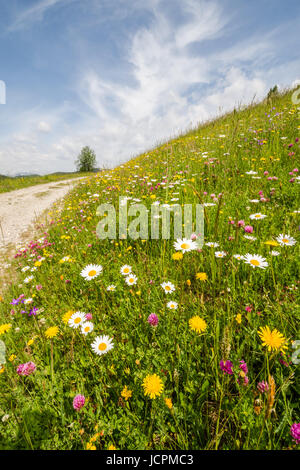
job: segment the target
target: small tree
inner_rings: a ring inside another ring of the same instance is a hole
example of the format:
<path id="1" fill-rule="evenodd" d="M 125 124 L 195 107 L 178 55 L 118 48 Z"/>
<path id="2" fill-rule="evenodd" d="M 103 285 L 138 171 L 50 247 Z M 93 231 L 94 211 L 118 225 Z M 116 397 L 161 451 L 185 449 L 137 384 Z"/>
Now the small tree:
<path id="1" fill-rule="evenodd" d="M 95 169 L 96 161 L 96 155 L 94 151 L 90 148 L 88 146 L 84 146 L 86 147 L 83 147 L 78 157 L 75 162 L 77 167 L 78 171 L 83 172 L 87 172 L 92 171 Z"/>

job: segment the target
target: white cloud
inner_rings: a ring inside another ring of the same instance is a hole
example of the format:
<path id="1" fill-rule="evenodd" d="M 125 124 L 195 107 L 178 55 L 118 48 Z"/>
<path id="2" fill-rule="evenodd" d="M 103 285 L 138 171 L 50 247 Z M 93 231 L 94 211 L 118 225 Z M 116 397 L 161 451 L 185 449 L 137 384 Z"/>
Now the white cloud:
<path id="1" fill-rule="evenodd" d="M 273 31 L 257 37 L 253 34 L 246 39 L 224 47 L 218 52 L 208 52 L 203 44 L 227 34 L 231 26 L 232 17 L 223 9 L 219 1 L 187 0 L 178 4 L 182 14 L 181 23 L 175 27 L 172 19 L 164 11 L 159 0 L 150 0 L 146 3 L 153 16 L 152 22 L 146 27 L 136 29 L 129 40 L 125 58 L 131 70 L 131 85 L 104 79 L 97 68 L 92 68 L 82 59 L 80 63 L 80 75 L 72 90 L 78 95 L 78 100 L 48 111 L 37 108 L 30 110 L 18 119 L 18 128 L 2 147 L 1 168 L 27 172 L 32 168 L 43 173 L 59 170 L 74 170 L 74 161 L 82 146 L 89 145 L 94 148 L 100 165 L 113 166 L 200 122 L 217 115 L 221 108 L 224 112 L 264 96 L 276 77 L 276 81 L 286 83 L 298 76 L 299 59 L 283 63 L 275 60 L 281 35 L 277 37 Z M 48 9 L 60 0 L 44 0 L 38 4 L 40 9 L 28 11 L 27 16 L 32 21 L 42 16 Z M 76 123 L 68 118 L 76 112 Z M 26 20 L 26 16 L 19 20 L 19 25 Z"/>
<path id="2" fill-rule="evenodd" d="M 44 121 L 41 121 L 39 122 L 37 127 L 39 131 L 47 133 L 51 131 L 51 127 L 48 123 Z"/>
<path id="3" fill-rule="evenodd" d="M 228 19 L 217 3 L 211 2 L 189 0 L 184 3 L 185 13 L 189 14 L 188 19 L 184 25 L 174 29 L 170 21 L 157 6 L 153 9 L 154 20 L 150 27 L 138 30 L 133 37 L 127 60 L 131 63 L 135 87 L 106 81 L 94 70 L 87 70 L 83 76 L 79 88 L 80 98 L 88 105 L 99 121 L 99 127 L 91 126 L 90 138 L 94 137 L 93 141 L 100 160 L 104 151 L 107 159 L 113 162 L 125 160 L 134 154 L 145 150 L 158 142 L 216 114 L 221 106 L 225 111 L 239 105 L 239 101 L 248 102 L 255 96 L 262 97 L 266 90 L 266 83 L 254 73 L 251 78 L 237 66 L 230 66 L 224 58 L 190 53 L 189 46 L 195 43 L 214 38 L 221 35 Z M 214 82 L 216 73 L 222 77 L 203 97 L 201 93 L 201 85 L 209 86 Z M 251 43 L 248 47 L 250 56 L 255 53 L 255 45 Z M 242 56 L 242 50 L 236 49 L 236 57 Z M 195 86 L 198 91 L 190 91 Z M 257 49 L 262 50 L 258 44 Z"/>

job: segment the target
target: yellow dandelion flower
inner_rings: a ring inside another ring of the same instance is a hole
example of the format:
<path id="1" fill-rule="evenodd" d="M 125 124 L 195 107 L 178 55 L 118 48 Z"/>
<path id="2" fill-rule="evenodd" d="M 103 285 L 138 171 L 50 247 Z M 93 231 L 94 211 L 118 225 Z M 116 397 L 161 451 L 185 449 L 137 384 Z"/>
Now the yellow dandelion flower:
<path id="1" fill-rule="evenodd" d="M 59 328 L 56 326 L 52 327 L 49 327 L 45 332 L 45 336 L 50 339 L 56 337 L 59 332 Z"/>
<path id="2" fill-rule="evenodd" d="M 114 445 L 110 445 L 107 450 L 117 450 L 117 449 Z"/>
<path id="3" fill-rule="evenodd" d="M 277 241 L 273 240 L 269 240 L 263 243 L 270 246 L 279 246 L 279 243 Z"/>
<path id="4" fill-rule="evenodd" d="M 207 274 L 203 272 L 199 272 L 201 273 L 196 273 L 196 279 L 199 279 L 201 281 L 206 281 L 207 279 Z"/>
<path id="5" fill-rule="evenodd" d="M 90 443 L 94 443 L 98 438 L 100 435 L 99 431 L 98 433 L 94 434 L 94 436 L 90 438 Z"/>
<path id="6" fill-rule="evenodd" d="M 173 260 L 181 260 L 183 258 L 183 254 L 181 252 L 177 252 L 173 254 L 172 257 Z"/>
<path id="7" fill-rule="evenodd" d="M 0 336 L 5 333 L 9 331 L 11 329 L 12 325 L 13 324 L 4 324 L 0 325 Z"/>
<path id="8" fill-rule="evenodd" d="M 151 399 L 154 399 L 162 393 L 163 389 L 163 383 L 160 377 L 156 374 L 151 374 L 153 375 L 147 375 L 143 381 L 144 393 L 146 397 L 148 394 Z"/>
<path id="9" fill-rule="evenodd" d="M 190 288 L 191 284 L 191 280 L 190 282 L 189 278 L 186 282 L 187 286 L 189 286 Z"/>
<path id="10" fill-rule="evenodd" d="M 170 409 L 172 409 L 173 406 L 172 401 L 170 398 L 165 398 L 165 402 L 166 406 Z"/>
<path id="11" fill-rule="evenodd" d="M 194 316 L 189 320 L 189 324 L 190 328 L 198 333 L 204 332 L 205 331 L 207 327 L 207 323 L 202 318 L 197 315 L 195 316 Z"/>
<path id="12" fill-rule="evenodd" d="M 285 337 L 276 329 L 270 330 L 269 326 L 265 326 L 260 328 L 260 331 L 258 331 L 258 335 L 259 335 L 262 341 L 263 346 L 267 347 L 268 351 L 278 351 L 278 350 L 282 351 L 287 348 L 287 341 Z"/>
<path id="13" fill-rule="evenodd" d="M 92 442 L 88 442 L 86 445 L 86 450 L 96 450 L 96 446 L 95 445 L 94 446 Z"/>
<path id="14" fill-rule="evenodd" d="M 3 365 L 0 369 L 0 374 L 4 373 L 5 369 L 5 368 Z"/>
<path id="15" fill-rule="evenodd" d="M 17 356 L 14 354 L 13 354 L 9 357 L 9 361 L 11 362 L 15 361 L 14 360 Z"/>
<path id="16" fill-rule="evenodd" d="M 31 346 L 34 342 L 35 340 L 38 336 L 39 335 L 35 335 L 34 337 L 27 342 L 27 346 Z"/>
<path id="17" fill-rule="evenodd" d="M 76 312 L 73 311 L 69 311 L 67 312 L 63 315 L 62 319 L 65 324 L 67 324 L 69 320 L 73 314 L 74 313 Z"/>
<path id="18" fill-rule="evenodd" d="M 121 393 L 121 396 L 127 401 L 130 397 L 131 399 L 132 393 L 132 391 L 128 389 L 126 385 L 125 385 Z"/>
<path id="19" fill-rule="evenodd" d="M 235 319 L 239 325 L 240 323 L 241 325 L 242 319 L 242 317 L 240 313 L 236 315 Z"/>

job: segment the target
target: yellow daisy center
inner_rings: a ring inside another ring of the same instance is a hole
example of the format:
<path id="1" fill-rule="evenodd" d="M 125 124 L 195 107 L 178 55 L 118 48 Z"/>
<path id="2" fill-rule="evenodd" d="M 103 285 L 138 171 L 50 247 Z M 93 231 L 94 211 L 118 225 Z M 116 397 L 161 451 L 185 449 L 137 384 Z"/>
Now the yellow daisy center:
<path id="1" fill-rule="evenodd" d="M 79 317 L 78 317 L 74 319 L 74 323 L 76 324 L 80 323 L 82 319 Z"/>
<path id="2" fill-rule="evenodd" d="M 181 246 L 182 249 L 188 249 L 189 248 L 189 244 L 187 243 L 182 243 Z"/>
<path id="3" fill-rule="evenodd" d="M 98 349 L 101 351 L 103 351 L 107 348 L 107 344 L 103 342 L 98 345 Z"/>
<path id="4" fill-rule="evenodd" d="M 129 272 L 129 268 L 124 268 L 123 272 L 126 273 L 128 273 Z"/>
<path id="5" fill-rule="evenodd" d="M 283 239 L 282 240 L 283 243 L 288 243 L 289 240 L 285 238 Z"/>
<path id="6" fill-rule="evenodd" d="M 171 289 L 170 286 L 165 286 L 165 290 L 169 291 Z"/>
<path id="7" fill-rule="evenodd" d="M 89 271 L 88 275 L 91 276 L 91 277 L 96 275 L 97 274 L 96 270 L 93 270 Z"/>
<path id="8" fill-rule="evenodd" d="M 253 259 L 249 261 L 251 262 L 250 263 L 255 266 L 259 266 L 259 264 L 260 264 L 258 260 L 254 259 Z"/>

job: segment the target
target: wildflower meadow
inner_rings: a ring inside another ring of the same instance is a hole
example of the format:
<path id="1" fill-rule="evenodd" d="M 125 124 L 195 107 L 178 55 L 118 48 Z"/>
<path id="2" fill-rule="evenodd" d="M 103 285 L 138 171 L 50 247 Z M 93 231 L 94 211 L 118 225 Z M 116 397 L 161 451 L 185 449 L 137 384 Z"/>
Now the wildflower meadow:
<path id="1" fill-rule="evenodd" d="M 260 103 L 236 110 L 204 124 L 110 170 L 105 170 L 80 181 L 64 200 L 62 206 L 54 205 L 48 215 L 50 222 L 37 228 L 36 238 L 16 250 L 13 263 L 14 279 L 9 287 L 0 291 L 0 449 L 89 450 L 178 450 L 183 449 L 228 450 L 279 450 L 300 448 L 299 376 L 300 348 L 298 296 L 299 282 L 299 187 L 300 123 L 297 108 L 292 102 L 290 90 Z M 171 209 L 186 204 L 200 204 L 203 208 L 203 233 L 184 234 L 184 220 L 182 238 L 161 239 L 120 237 L 101 239 L 96 235 L 100 218 L 96 208 L 105 203 L 113 205 L 118 213 L 120 196 L 126 199 L 128 209 L 135 204 L 143 204 L 150 213 L 152 205 Z"/>

